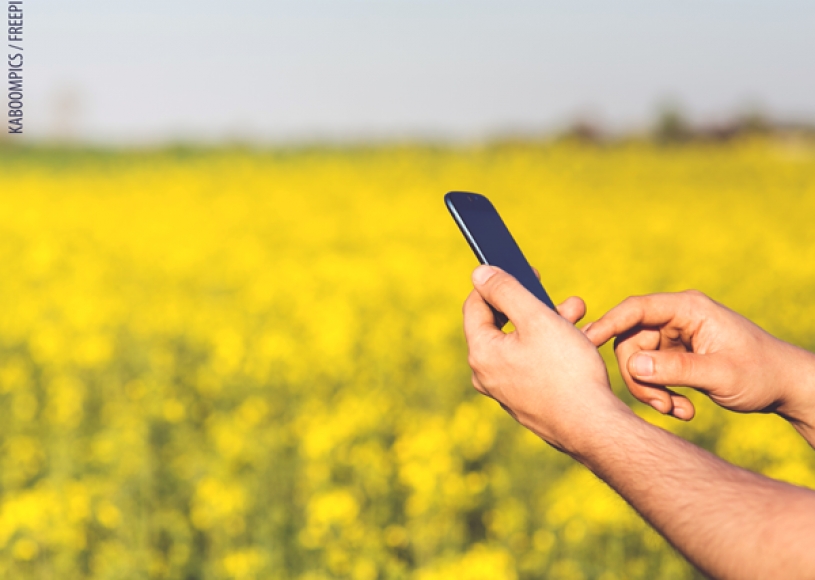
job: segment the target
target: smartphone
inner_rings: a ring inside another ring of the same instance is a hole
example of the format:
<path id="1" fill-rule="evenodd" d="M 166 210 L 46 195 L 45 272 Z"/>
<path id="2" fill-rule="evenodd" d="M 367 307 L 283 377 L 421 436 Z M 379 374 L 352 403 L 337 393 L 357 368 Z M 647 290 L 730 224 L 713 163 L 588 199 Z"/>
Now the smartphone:
<path id="1" fill-rule="evenodd" d="M 445 203 L 453 218 L 481 264 L 497 266 L 517 279 L 522 285 L 547 306 L 557 313 L 556 308 L 492 203 L 484 196 L 476 193 L 453 191 L 444 195 Z M 508 321 L 505 315 L 493 308 L 496 324 L 501 329 Z"/>

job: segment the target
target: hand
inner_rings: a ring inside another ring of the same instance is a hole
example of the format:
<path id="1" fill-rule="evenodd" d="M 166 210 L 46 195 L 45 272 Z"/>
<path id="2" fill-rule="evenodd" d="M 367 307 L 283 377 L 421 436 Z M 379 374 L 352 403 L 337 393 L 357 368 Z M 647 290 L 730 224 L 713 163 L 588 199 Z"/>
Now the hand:
<path id="1" fill-rule="evenodd" d="M 584 426 L 613 410 L 628 410 L 611 392 L 605 365 L 596 348 L 573 324 L 585 314 L 585 304 L 578 298 L 570 298 L 559 307 L 560 316 L 551 311 L 510 275 L 495 267 L 481 266 L 473 273 L 474 290 L 464 304 L 464 327 L 469 349 L 469 363 L 473 371 L 473 384 L 478 391 L 495 399 L 522 424 L 559 449 L 569 452 L 576 446 Z M 504 313 L 515 326 L 515 331 L 506 334 L 495 326 L 492 312 L 487 303 Z"/>
<path id="2" fill-rule="evenodd" d="M 667 389 L 666 385 L 688 386 L 703 392 L 722 407 L 739 412 L 776 412 L 795 422 L 805 422 L 815 408 L 815 390 L 808 388 L 815 373 L 815 356 L 775 338 L 748 320 L 697 291 L 687 291 L 673 294 L 658 294 L 628 298 L 598 320 L 583 329 L 587 337 L 598 347 L 615 336 L 615 352 L 622 376 L 633 396 L 659 411 L 688 421 L 696 414 L 692 403 L 685 397 Z"/>

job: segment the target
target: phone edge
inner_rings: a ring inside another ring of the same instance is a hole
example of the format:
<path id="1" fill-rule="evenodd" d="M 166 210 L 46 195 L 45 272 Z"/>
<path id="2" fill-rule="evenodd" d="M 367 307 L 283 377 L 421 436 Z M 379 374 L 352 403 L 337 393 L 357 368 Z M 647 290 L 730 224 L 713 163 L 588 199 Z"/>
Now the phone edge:
<path id="1" fill-rule="evenodd" d="M 445 194 L 445 204 L 448 210 L 480 263 L 483 264 L 489 265 L 481 249 L 477 243 L 458 212 L 450 196 L 453 193 L 462 193 L 466 194 L 466 192 L 452 191 Z"/>
<path id="2" fill-rule="evenodd" d="M 461 193 L 468 194 L 467 192 L 455 191 L 449 191 L 444 197 L 446 206 L 448 210 L 480 264 L 485 265 L 489 265 L 483 253 L 460 216 L 453 203 L 450 194 L 455 193 Z M 493 314 L 494 323 L 497 328 L 502 329 L 509 322 L 509 318 L 503 313 L 495 308 L 490 303 L 488 305 Z"/>

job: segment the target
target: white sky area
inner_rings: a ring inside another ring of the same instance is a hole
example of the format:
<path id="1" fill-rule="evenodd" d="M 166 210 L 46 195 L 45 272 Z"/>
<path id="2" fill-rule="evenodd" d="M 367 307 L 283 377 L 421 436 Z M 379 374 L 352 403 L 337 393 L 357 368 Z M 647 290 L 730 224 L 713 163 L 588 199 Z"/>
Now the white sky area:
<path id="1" fill-rule="evenodd" d="M 612 129 L 644 127 L 653 118 L 660 102 L 675 100 L 697 121 L 715 121 L 756 106 L 780 119 L 815 120 L 815 2 L 811 0 L 620 0 L 616 1 L 448 0 L 162 0 L 26 0 L 25 5 L 26 139 L 47 139 L 60 134 L 99 143 L 146 143 L 176 140 L 255 140 L 265 142 L 412 138 L 479 139 L 505 133 L 535 133 L 559 129 L 578 118 L 590 118 Z"/>

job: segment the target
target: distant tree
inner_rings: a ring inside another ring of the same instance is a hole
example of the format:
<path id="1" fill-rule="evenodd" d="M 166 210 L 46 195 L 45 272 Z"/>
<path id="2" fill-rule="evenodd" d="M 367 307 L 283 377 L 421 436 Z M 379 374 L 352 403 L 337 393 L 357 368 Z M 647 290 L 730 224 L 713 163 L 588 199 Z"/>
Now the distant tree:
<path id="1" fill-rule="evenodd" d="M 597 144 L 602 142 L 607 139 L 607 135 L 600 123 L 590 117 L 584 117 L 576 118 L 559 136 L 561 139 L 583 143 L 592 144 Z"/>
<path id="2" fill-rule="evenodd" d="M 658 115 L 653 134 L 656 141 L 660 143 L 679 143 L 688 141 L 692 136 L 692 130 L 681 109 L 676 103 L 669 102 L 662 106 Z"/>
<path id="3" fill-rule="evenodd" d="M 750 135 L 764 135 L 770 133 L 773 128 L 773 123 L 761 110 L 752 110 L 745 113 L 738 118 L 737 123 L 742 133 Z"/>

